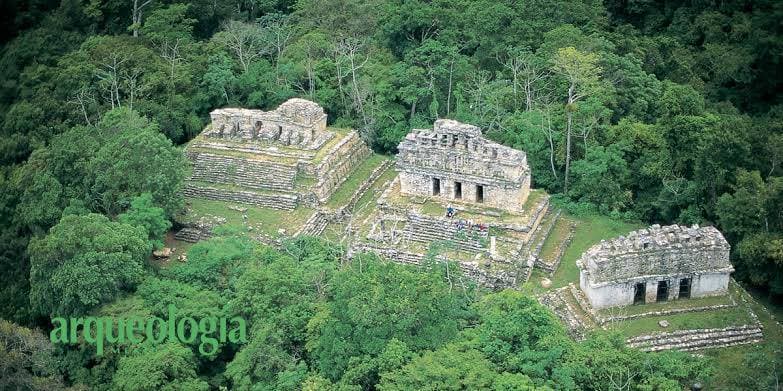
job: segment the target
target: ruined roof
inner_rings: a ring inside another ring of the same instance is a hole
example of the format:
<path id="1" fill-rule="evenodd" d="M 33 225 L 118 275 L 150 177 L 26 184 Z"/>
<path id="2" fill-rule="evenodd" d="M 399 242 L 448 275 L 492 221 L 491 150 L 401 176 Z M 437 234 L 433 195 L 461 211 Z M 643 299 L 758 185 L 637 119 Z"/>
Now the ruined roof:
<path id="1" fill-rule="evenodd" d="M 324 116 L 326 115 L 323 107 L 314 102 L 298 98 L 292 98 L 281 104 L 275 111 L 279 113 L 282 116 L 293 119 L 298 119 L 306 121 L 310 123 L 320 120 Z"/>
<path id="2" fill-rule="evenodd" d="M 213 110 L 210 114 L 213 122 L 217 121 L 220 117 L 238 118 L 255 121 L 256 120 L 284 121 L 305 126 L 311 126 L 316 123 L 325 119 L 326 115 L 323 108 L 316 103 L 307 100 L 296 98 L 292 98 L 281 104 L 275 109 L 270 111 L 266 111 L 255 109 L 231 108 L 224 108 Z"/>
<path id="3" fill-rule="evenodd" d="M 608 240 L 603 240 L 583 253 L 577 264 L 583 270 L 587 272 L 592 283 L 597 283 L 634 278 L 643 276 L 707 272 L 732 269 L 729 259 L 730 246 L 721 233 L 714 227 L 700 227 L 696 225 L 689 227 L 677 225 L 661 226 L 656 224 L 648 228 L 637 230 L 623 236 Z"/>
<path id="4" fill-rule="evenodd" d="M 434 124 L 433 129 L 413 129 L 398 146 L 399 153 L 397 160 L 399 170 L 414 170 L 425 169 L 445 171 L 491 178 L 512 183 L 522 183 L 529 174 L 529 169 L 525 152 L 499 144 L 484 138 L 480 129 L 476 126 L 447 119 L 439 119 Z"/>

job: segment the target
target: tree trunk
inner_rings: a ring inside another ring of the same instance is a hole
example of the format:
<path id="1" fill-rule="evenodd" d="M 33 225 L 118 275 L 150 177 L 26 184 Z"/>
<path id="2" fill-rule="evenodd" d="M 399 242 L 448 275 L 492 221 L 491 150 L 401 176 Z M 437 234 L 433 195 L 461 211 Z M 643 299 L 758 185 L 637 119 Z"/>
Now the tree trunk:
<path id="1" fill-rule="evenodd" d="M 575 87 L 573 83 L 569 88 L 568 93 L 568 103 L 566 107 L 567 118 L 566 137 L 566 156 L 564 178 L 564 194 L 568 195 L 567 194 L 568 190 L 570 166 L 571 154 L 571 137 L 572 131 L 573 113 L 574 93 Z"/>

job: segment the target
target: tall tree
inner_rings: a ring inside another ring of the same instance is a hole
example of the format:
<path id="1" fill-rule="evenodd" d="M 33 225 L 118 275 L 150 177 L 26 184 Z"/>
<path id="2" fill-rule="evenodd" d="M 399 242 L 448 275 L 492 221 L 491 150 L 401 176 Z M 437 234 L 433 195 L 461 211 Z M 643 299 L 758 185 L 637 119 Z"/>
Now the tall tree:
<path id="1" fill-rule="evenodd" d="M 565 131 L 566 141 L 566 151 L 564 181 L 564 193 L 568 192 L 572 145 L 573 120 L 575 112 L 579 109 L 576 103 L 596 92 L 599 80 L 601 69 L 597 64 L 598 58 L 597 54 L 583 52 L 572 47 L 558 49 L 553 59 L 553 71 L 565 79 L 567 86 L 565 111 L 566 115 L 566 127 Z"/>

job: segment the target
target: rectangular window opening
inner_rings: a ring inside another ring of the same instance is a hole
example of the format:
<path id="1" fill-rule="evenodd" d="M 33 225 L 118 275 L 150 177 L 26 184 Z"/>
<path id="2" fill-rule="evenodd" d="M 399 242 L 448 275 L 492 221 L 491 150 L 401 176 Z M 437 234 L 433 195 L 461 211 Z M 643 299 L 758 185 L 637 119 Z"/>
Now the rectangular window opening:
<path id="1" fill-rule="evenodd" d="M 460 182 L 456 182 L 455 180 L 454 187 L 454 198 L 457 199 L 462 199 L 462 183 Z"/>
<path id="2" fill-rule="evenodd" d="M 484 186 L 482 185 L 476 185 L 476 202 L 481 203 L 485 202 L 484 201 Z"/>
<path id="3" fill-rule="evenodd" d="M 438 178 L 432 178 L 432 195 L 435 196 L 439 196 L 440 194 L 440 179 Z"/>

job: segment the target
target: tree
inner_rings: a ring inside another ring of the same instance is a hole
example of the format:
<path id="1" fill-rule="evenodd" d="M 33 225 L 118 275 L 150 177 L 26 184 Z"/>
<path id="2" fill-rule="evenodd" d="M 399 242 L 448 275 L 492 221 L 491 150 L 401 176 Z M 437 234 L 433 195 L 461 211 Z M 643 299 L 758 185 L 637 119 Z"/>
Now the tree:
<path id="1" fill-rule="evenodd" d="M 132 23 L 129 29 L 132 30 L 134 37 L 138 37 L 138 34 L 141 27 L 143 11 L 153 0 L 132 0 Z"/>
<path id="2" fill-rule="evenodd" d="M 129 225 L 110 221 L 107 217 L 97 214 L 64 216 L 58 224 L 53 227 L 45 237 L 32 240 L 28 249 L 31 262 L 30 280 L 31 284 L 30 302 L 39 314 L 59 316 L 80 315 L 102 303 L 107 302 L 119 296 L 121 292 L 131 290 L 141 279 L 144 260 L 151 250 L 144 232 L 140 229 Z"/>
<path id="3" fill-rule="evenodd" d="M 151 193 L 145 193 L 132 199 L 130 207 L 126 212 L 118 216 L 118 221 L 130 225 L 142 228 L 148 235 L 149 240 L 152 247 L 157 249 L 163 247 L 163 239 L 165 234 L 171 226 L 171 222 L 166 217 L 165 210 L 154 205 Z"/>
<path id="4" fill-rule="evenodd" d="M 116 119 L 103 121 L 98 125 L 108 132 L 118 132 L 109 141 L 100 148 L 91 162 L 88 193 L 93 208 L 114 216 L 128 207 L 132 198 L 147 191 L 151 194 L 155 204 L 163 208 L 169 217 L 174 216 L 182 207 L 181 187 L 186 173 L 186 161 L 181 151 L 172 145 L 171 141 L 157 131 L 157 125 L 127 109 L 119 109 Z"/>
<path id="5" fill-rule="evenodd" d="M 198 377 L 196 371 L 196 362 L 192 351 L 176 342 L 169 342 L 159 345 L 150 345 L 141 348 L 134 353 L 120 359 L 119 365 L 112 381 L 112 387 L 118 390 L 129 391 L 133 390 L 152 391 L 163 390 L 167 391 L 180 390 L 209 390 L 209 384 Z"/>
<path id="6" fill-rule="evenodd" d="M 541 390 L 552 390 L 548 387 L 536 387 L 529 377 L 522 374 L 497 373 L 495 366 L 478 351 L 451 344 L 443 348 L 430 352 L 426 352 L 398 370 L 382 374 L 378 389 L 382 391 L 423 390 L 524 390 L 530 391 Z"/>
<path id="7" fill-rule="evenodd" d="M 571 155 L 571 143 L 574 113 L 578 110 L 577 103 L 588 96 L 596 92 L 601 68 L 597 65 L 598 57 L 595 53 L 586 53 L 571 47 L 558 49 L 553 59 L 553 71 L 565 79 L 567 85 L 566 104 L 565 108 L 566 116 L 566 152 L 564 182 L 564 192 L 568 193 L 568 189 Z"/>
<path id="8" fill-rule="evenodd" d="M 261 30 L 256 25 L 233 20 L 224 24 L 221 32 L 215 35 L 214 39 L 219 43 L 225 46 L 237 59 L 242 67 L 243 71 L 246 72 L 253 61 L 267 53 L 267 48 L 265 44 Z"/>
<path id="9" fill-rule="evenodd" d="M 36 330 L 28 329 L 0 318 L 0 375 L 0 389 L 9 390 L 64 390 L 61 377 L 56 373 L 56 365 L 53 354 L 54 349 L 48 338 Z"/>
<path id="10" fill-rule="evenodd" d="M 438 348 L 456 336 L 463 307 L 463 297 L 457 289 L 452 290 L 439 273 L 421 273 L 412 268 L 365 257 L 361 260 L 354 259 L 350 267 L 337 273 L 331 282 L 333 299 L 317 313 L 309 323 L 307 349 L 313 356 L 318 369 L 329 378 L 336 380 L 348 366 L 351 357 L 377 356 L 392 338 L 396 338 L 413 350 Z"/>

